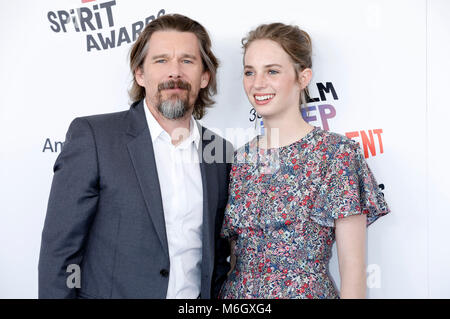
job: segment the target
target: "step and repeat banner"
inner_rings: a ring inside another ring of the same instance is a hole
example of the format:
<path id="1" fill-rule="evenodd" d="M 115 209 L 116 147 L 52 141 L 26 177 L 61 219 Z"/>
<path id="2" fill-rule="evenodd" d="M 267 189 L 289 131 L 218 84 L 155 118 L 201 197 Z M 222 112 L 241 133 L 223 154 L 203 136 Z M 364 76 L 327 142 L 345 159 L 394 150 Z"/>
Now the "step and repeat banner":
<path id="1" fill-rule="evenodd" d="M 213 42 L 213 49 L 220 61 L 216 104 L 200 122 L 227 137 L 237 148 L 246 142 L 239 135 L 239 130 L 259 127 L 262 122 L 246 98 L 242 84 L 243 73 L 241 39 L 247 32 L 261 23 L 280 22 L 298 25 L 310 34 L 313 42 L 313 78 L 310 85 L 311 98 L 306 119 L 312 124 L 345 135 L 359 142 L 392 211 L 369 227 L 367 245 L 367 281 L 369 298 L 450 298 L 450 248 L 446 241 L 448 231 L 450 174 L 444 162 L 449 158 L 447 120 L 450 114 L 447 100 L 450 47 L 450 3 L 444 0 L 345 1 L 323 0 L 236 1 L 214 2 L 209 1 L 73 0 L 19 0 L 0 2 L 0 155 L 0 298 L 37 298 L 37 267 L 41 236 L 55 160 L 61 150 L 69 124 L 75 117 L 126 110 L 129 106 L 128 90 L 132 77 L 128 65 L 128 51 L 146 24 L 164 14 L 181 13 L 198 21 L 208 29 Z M 329 269 L 339 288 L 339 273 L 335 246 Z"/>

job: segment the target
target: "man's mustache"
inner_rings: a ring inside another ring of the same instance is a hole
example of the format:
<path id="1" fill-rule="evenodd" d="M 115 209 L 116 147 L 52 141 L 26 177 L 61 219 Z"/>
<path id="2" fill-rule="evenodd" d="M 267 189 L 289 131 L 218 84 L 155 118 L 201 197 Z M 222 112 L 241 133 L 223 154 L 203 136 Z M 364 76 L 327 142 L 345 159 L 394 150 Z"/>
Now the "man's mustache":
<path id="1" fill-rule="evenodd" d="M 158 86 L 158 91 L 160 91 L 170 89 L 181 89 L 189 91 L 191 90 L 191 85 L 187 82 L 184 81 L 180 79 L 176 80 L 171 80 L 164 82 L 160 83 Z"/>

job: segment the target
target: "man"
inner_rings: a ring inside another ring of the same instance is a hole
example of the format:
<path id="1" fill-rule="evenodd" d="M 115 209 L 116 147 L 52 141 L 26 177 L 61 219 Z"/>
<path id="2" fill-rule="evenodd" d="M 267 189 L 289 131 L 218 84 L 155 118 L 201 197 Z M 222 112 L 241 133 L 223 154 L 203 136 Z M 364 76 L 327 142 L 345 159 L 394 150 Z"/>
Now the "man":
<path id="1" fill-rule="evenodd" d="M 54 166 L 54 175 L 43 233 L 39 264 L 39 298 L 207 298 L 216 297 L 229 269 L 227 258 L 229 251 L 228 243 L 219 237 L 228 190 L 229 159 L 232 154 L 232 146 L 217 135 L 202 127 L 194 120 L 203 117 L 206 107 L 213 104 L 211 97 L 216 91 L 216 72 L 218 62 L 211 50 L 211 42 L 205 29 L 198 22 L 177 14 L 163 16 L 151 22 L 143 31 L 131 50 L 130 65 L 135 78 L 130 93 L 133 103 L 128 111 L 116 113 L 78 118 L 71 123 L 63 149 Z M 82 275 L 79 287 L 73 288 L 72 279 L 78 266 Z"/>

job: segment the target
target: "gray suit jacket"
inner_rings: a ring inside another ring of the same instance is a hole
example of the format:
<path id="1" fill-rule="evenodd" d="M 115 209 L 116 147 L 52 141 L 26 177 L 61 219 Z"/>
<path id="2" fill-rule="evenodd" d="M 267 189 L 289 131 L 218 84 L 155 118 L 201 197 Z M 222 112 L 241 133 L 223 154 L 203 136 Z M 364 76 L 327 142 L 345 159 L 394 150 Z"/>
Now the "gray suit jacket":
<path id="1" fill-rule="evenodd" d="M 152 143 L 141 100 L 133 104 L 128 111 L 78 118 L 72 122 L 67 133 L 64 146 L 54 165 L 54 174 L 42 237 L 39 265 L 39 298 L 165 298 L 168 285 L 170 263 L 162 202 Z M 224 211 L 227 201 L 230 164 L 233 153 L 232 145 L 202 126 L 200 152 L 215 155 L 213 163 L 210 157 L 203 157 L 200 164 L 203 187 L 203 242 L 201 272 L 201 298 L 216 297 L 229 269 L 229 263 L 225 260 L 229 254 L 229 244 L 219 237 Z M 81 288 L 69 288 L 66 282 L 71 273 L 66 271 L 70 264 L 79 265 L 81 270 Z"/>

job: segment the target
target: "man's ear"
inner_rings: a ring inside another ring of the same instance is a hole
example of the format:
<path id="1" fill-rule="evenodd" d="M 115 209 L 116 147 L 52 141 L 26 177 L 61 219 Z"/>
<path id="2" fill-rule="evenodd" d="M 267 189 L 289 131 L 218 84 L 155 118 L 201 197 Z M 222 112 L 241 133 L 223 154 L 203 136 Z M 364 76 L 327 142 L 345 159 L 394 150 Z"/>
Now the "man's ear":
<path id="1" fill-rule="evenodd" d="M 201 76 L 201 81 L 200 86 L 202 89 L 206 87 L 209 83 L 210 78 L 210 74 L 209 71 L 205 71 Z"/>
<path id="2" fill-rule="evenodd" d="M 139 67 L 134 71 L 134 75 L 137 83 L 142 87 L 146 86 L 145 85 L 143 69 L 140 67 Z"/>

